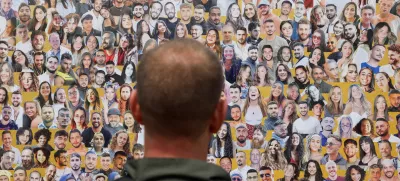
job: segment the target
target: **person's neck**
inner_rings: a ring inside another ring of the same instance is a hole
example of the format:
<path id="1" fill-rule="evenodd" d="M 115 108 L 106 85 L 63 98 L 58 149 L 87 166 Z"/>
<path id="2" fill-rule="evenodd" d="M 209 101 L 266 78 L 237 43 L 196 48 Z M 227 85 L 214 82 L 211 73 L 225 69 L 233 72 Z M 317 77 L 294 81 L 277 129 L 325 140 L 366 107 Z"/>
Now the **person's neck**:
<path id="1" fill-rule="evenodd" d="M 79 170 L 72 170 L 72 173 L 75 178 L 79 178 L 79 176 L 81 173 L 81 169 L 77 169 Z"/>
<path id="2" fill-rule="evenodd" d="M 111 48 L 109 48 L 105 50 L 108 55 L 110 55 L 114 54 L 115 50 L 112 46 Z"/>
<path id="3" fill-rule="evenodd" d="M 283 21 L 288 20 L 289 16 L 287 15 L 281 14 L 279 18 Z"/>
<path id="4" fill-rule="evenodd" d="M 381 160 L 382 158 L 382 160 L 385 159 L 390 159 L 394 158 L 390 155 L 386 156 L 382 156 Z"/>
<path id="5" fill-rule="evenodd" d="M 55 49 L 53 48 L 50 50 L 54 53 L 58 53 L 60 50 L 60 45 L 59 47 Z"/>
<path id="6" fill-rule="evenodd" d="M 94 147 L 95 152 L 100 153 L 98 152 L 102 152 L 103 148 L 104 147 L 98 146 L 96 147 Z"/>
<path id="7" fill-rule="evenodd" d="M 301 115 L 301 119 L 303 120 L 307 120 L 309 117 L 309 115 L 307 113 L 305 116 Z"/>
<path id="8" fill-rule="evenodd" d="M 92 28 L 90 29 L 85 29 L 84 31 L 88 36 L 92 31 L 93 29 Z"/>
<path id="9" fill-rule="evenodd" d="M 336 173 L 334 176 L 330 176 L 329 174 L 329 179 L 334 181 L 335 180 L 337 179 L 338 175 Z"/>
<path id="10" fill-rule="evenodd" d="M 301 41 L 303 44 L 304 45 L 308 45 L 308 44 L 310 40 L 309 38 L 306 39 Z"/>
<path id="11" fill-rule="evenodd" d="M 357 161 L 357 158 L 355 154 L 353 157 L 348 158 L 348 162 L 347 160 L 348 163 L 353 163 Z"/>
<path id="12" fill-rule="evenodd" d="M 329 156 L 329 160 L 335 161 L 338 157 L 339 155 L 339 153 L 335 152 L 328 155 Z"/>
<path id="13" fill-rule="evenodd" d="M 117 8 L 121 8 L 125 5 L 124 4 L 123 2 L 119 3 L 121 2 L 115 2 L 114 6 Z"/>
<path id="14" fill-rule="evenodd" d="M 328 137 L 331 133 L 332 135 L 332 131 L 324 130 L 323 129 L 322 134 L 326 137 Z"/>
<path id="15" fill-rule="evenodd" d="M 258 100 L 250 100 L 250 104 L 248 105 L 253 106 L 258 106 Z"/>
<path id="16" fill-rule="evenodd" d="M 101 14 L 98 12 L 97 12 L 94 8 L 93 11 L 92 11 L 95 16 L 97 17 Z"/>
<path id="17" fill-rule="evenodd" d="M 51 120 L 43 120 L 44 125 L 48 128 L 53 124 L 53 121 Z"/>
<path id="18" fill-rule="evenodd" d="M 354 99 L 354 103 L 358 105 L 362 105 L 361 99 Z"/>
<path id="19" fill-rule="evenodd" d="M 365 29 L 370 27 L 371 21 L 363 21 L 361 24 L 362 27 L 365 28 Z"/>
<path id="20" fill-rule="evenodd" d="M 381 136 L 381 140 L 389 140 L 390 136 L 389 132 L 388 134 L 387 134 L 383 136 Z"/>
<path id="21" fill-rule="evenodd" d="M 227 45 L 232 44 L 232 40 L 226 41 L 228 40 L 223 40 L 223 44 Z"/>
<path id="22" fill-rule="evenodd" d="M 57 169 L 60 169 L 61 170 L 66 168 L 66 166 L 62 166 L 58 164 L 57 165 Z"/>
<path id="23" fill-rule="evenodd" d="M 79 100 L 75 102 L 71 102 L 71 104 L 75 107 L 79 104 Z"/>
<path id="24" fill-rule="evenodd" d="M 379 18 L 384 19 L 389 17 L 390 15 L 390 13 L 380 13 L 378 16 Z"/>
<path id="25" fill-rule="evenodd" d="M 265 39 L 267 39 L 269 41 L 273 41 L 274 40 L 276 35 L 272 34 L 273 35 L 267 35 Z"/>
<path id="26" fill-rule="evenodd" d="M 260 164 L 258 163 L 251 163 L 250 167 L 252 167 L 254 169 L 259 170 L 260 166 Z"/>
<path id="27" fill-rule="evenodd" d="M 190 22 L 190 18 L 187 20 L 180 19 L 182 20 L 179 21 L 186 25 L 187 24 L 191 23 Z"/>
<path id="28" fill-rule="evenodd" d="M 329 19 L 328 19 L 330 23 L 330 24 L 334 22 L 337 16 L 336 14 L 333 18 Z"/>
<path id="29" fill-rule="evenodd" d="M 97 67 L 102 68 L 106 67 L 105 66 L 105 64 L 97 64 Z"/>
<path id="30" fill-rule="evenodd" d="M 93 132 L 96 133 L 101 131 L 102 130 L 102 126 L 100 126 L 96 128 L 92 127 Z"/>
<path id="31" fill-rule="evenodd" d="M 30 39 L 28 38 L 20 40 L 24 43 L 28 42 Z"/>
<path id="32" fill-rule="evenodd" d="M 347 18 L 347 21 L 350 22 L 354 22 L 355 21 L 355 17 L 350 17 L 352 18 Z"/>
<path id="33" fill-rule="evenodd" d="M 151 132 L 147 129 L 145 133 L 145 141 L 146 145 L 145 149 L 144 154 L 146 158 L 177 158 L 192 159 L 206 161 L 206 157 L 207 151 L 208 143 L 211 137 L 211 133 L 207 130 L 204 131 L 203 134 L 198 136 L 198 139 L 194 140 L 190 140 L 187 138 L 181 138 L 171 139 L 163 135 L 151 134 Z M 168 144 L 164 143 L 168 142 Z"/>
<path id="34" fill-rule="evenodd" d="M 10 122 L 10 120 L 7 120 L 7 121 L 3 119 L 1 121 L 2 125 L 8 125 Z"/>

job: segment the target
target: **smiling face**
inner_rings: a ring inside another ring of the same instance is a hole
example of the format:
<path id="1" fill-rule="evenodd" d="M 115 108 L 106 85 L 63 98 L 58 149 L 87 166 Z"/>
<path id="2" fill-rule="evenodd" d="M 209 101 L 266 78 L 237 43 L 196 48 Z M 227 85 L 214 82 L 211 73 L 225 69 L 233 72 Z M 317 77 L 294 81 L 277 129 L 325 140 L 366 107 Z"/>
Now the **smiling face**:
<path id="1" fill-rule="evenodd" d="M 309 172 L 310 176 L 315 176 L 317 172 L 317 167 L 315 163 L 313 162 L 309 162 L 309 164 L 307 166 L 308 174 Z"/>
<path id="2" fill-rule="evenodd" d="M 222 124 L 222 125 L 218 132 L 217 131 L 218 138 L 223 139 L 224 140 L 226 136 L 227 132 L 227 128 L 226 124 Z"/>
<path id="3" fill-rule="evenodd" d="M 310 147 L 308 148 L 312 151 L 310 152 L 318 152 L 321 148 L 321 137 L 317 135 L 315 135 L 311 138 L 310 143 Z"/>
<path id="4" fill-rule="evenodd" d="M 372 125 L 369 123 L 371 122 L 366 119 L 362 121 L 361 124 L 361 131 L 362 135 L 369 135 L 371 133 L 371 129 L 373 125 Z"/>

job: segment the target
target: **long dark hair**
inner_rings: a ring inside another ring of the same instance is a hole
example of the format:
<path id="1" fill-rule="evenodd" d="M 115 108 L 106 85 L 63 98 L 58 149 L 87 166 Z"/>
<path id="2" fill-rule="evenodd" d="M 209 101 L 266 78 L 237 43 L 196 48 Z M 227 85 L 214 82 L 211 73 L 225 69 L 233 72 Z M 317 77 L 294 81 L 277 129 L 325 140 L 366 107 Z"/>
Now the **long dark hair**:
<path id="1" fill-rule="evenodd" d="M 127 79 L 126 74 L 126 69 L 128 65 L 132 65 L 133 69 L 133 72 L 131 76 L 129 77 L 133 80 L 131 81 L 134 82 L 136 81 L 136 68 L 134 62 L 131 61 L 126 63 L 125 64 L 123 68 L 122 73 L 121 75 L 123 80 L 125 81 L 126 77 Z"/>
<path id="2" fill-rule="evenodd" d="M 29 67 L 29 61 L 26 55 L 23 51 L 19 50 L 18 50 L 14 51 L 11 58 L 12 60 L 12 66 L 14 70 L 14 72 L 21 72 L 22 70 L 22 65 L 21 65 L 16 62 L 16 58 L 14 56 L 16 53 L 18 51 L 23 55 L 25 59 L 25 63 L 24 63 L 26 67 Z"/>
<path id="3" fill-rule="evenodd" d="M 28 130 L 30 137 L 29 135 L 29 139 L 26 144 L 27 145 L 31 145 L 33 138 L 33 134 L 31 129 L 29 128 L 25 128 L 21 127 L 17 130 L 16 135 L 16 141 L 17 145 L 21 145 L 21 143 L 19 139 L 19 136 L 24 134 L 26 130 L 27 132 Z"/>
<path id="4" fill-rule="evenodd" d="M 224 152 L 224 156 L 228 156 L 229 158 L 233 158 L 233 146 L 231 134 L 231 129 L 229 123 L 225 122 L 222 124 L 226 125 L 227 129 L 227 133 L 225 137 Z M 220 154 L 220 150 L 222 145 L 221 144 L 220 138 L 217 136 L 216 140 L 217 142 L 217 146 L 216 150 L 218 154 L 215 156 L 222 157 Z"/>
<path id="5" fill-rule="evenodd" d="M 37 98 L 38 101 L 40 105 L 40 107 L 43 107 L 45 104 L 46 103 L 44 97 L 41 93 L 41 89 L 43 85 L 43 84 L 47 83 L 49 85 L 50 89 L 50 93 L 48 97 L 49 103 L 51 105 L 53 105 L 53 102 L 51 94 L 51 86 L 49 82 L 45 81 L 41 83 L 39 87 L 39 94 Z"/>
<path id="6" fill-rule="evenodd" d="M 291 164 L 290 162 L 291 158 L 291 151 L 293 150 L 294 146 L 292 143 L 293 139 L 294 134 L 295 135 L 299 136 L 299 144 L 294 151 L 298 154 L 298 158 L 299 160 L 294 164 L 299 165 L 300 163 L 300 161 L 304 154 L 304 148 L 303 139 L 301 135 L 299 133 L 295 132 L 289 137 L 289 138 L 286 143 L 285 148 L 284 155 L 288 163 Z"/>
<path id="7" fill-rule="evenodd" d="M 124 28 L 122 25 L 123 16 L 126 15 L 127 15 L 131 18 L 129 19 L 133 19 L 133 13 L 130 11 L 123 11 L 120 16 L 118 27 L 118 29 L 119 33 L 124 34 L 129 33 L 129 31 L 131 31 L 132 34 L 134 34 L 134 30 L 132 25 L 130 28 L 130 30 L 129 29 Z"/>
<path id="8" fill-rule="evenodd" d="M 366 154 L 362 148 L 361 144 L 365 142 L 370 144 L 370 151 L 372 156 L 376 156 L 376 152 L 375 148 L 374 143 L 370 137 L 368 136 L 362 136 L 359 141 L 360 155 L 360 159 L 362 159 Z"/>
<path id="9" fill-rule="evenodd" d="M 8 105 L 8 102 L 9 98 L 7 89 L 3 87 L 0 87 L 0 89 L 4 91 L 5 93 L 5 95 L 4 102 L 0 102 L 0 104 L 7 105 Z"/>
<path id="10" fill-rule="evenodd" d="M 308 170 L 308 166 L 310 163 L 314 163 L 316 166 L 317 171 L 315 176 L 315 180 L 322 181 L 324 180 L 322 172 L 320 165 L 317 161 L 313 160 L 309 160 L 306 165 L 305 172 L 304 171 L 304 176 L 305 178 L 309 178 L 310 176 L 310 174 Z"/>
<path id="11" fill-rule="evenodd" d="M 30 21 L 28 27 L 29 31 L 35 31 L 36 22 L 37 24 L 38 20 L 36 18 L 36 12 L 39 8 L 40 9 L 44 12 L 45 16 L 43 20 L 43 22 L 39 29 L 41 31 L 45 31 L 45 30 L 47 26 L 47 20 L 46 15 L 47 17 L 47 11 L 45 7 L 41 5 L 39 5 L 35 7 L 33 13 L 33 17 Z M 46 0 L 46 2 L 48 2 L 50 8 L 51 1 L 50 0 Z"/>
<path id="12" fill-rule="evenodd" d="M 155 28 L 153 30 L 153 37 L 157 38 L 159 34 L 158 27 L 158 26 L 160 23 L 164 25 L 166 29 L 166 31 L 164 33 L 164 37 L 165 39 L 169 39 L 171 37 L 171 33 L 166 24 L 163 20 L 158 20 L 156 24 L 155 23 Z"/>
<path id="13" fill-rule="evenodd" d="M 135 133 L 140 133 L 142 130 L 142 128 L 141 128 L 139 123 L 135 120 L 133 127 L 133 128 L 132 132 Z M 128 110 L 123 114 L 125 115 L 129 113 L 129 114 L 133 115 L 133 113 L 129 110 Z M 123 127 L 127 130 L 128 128 L 125 123 L 125 120 L 123 123 Z"/>

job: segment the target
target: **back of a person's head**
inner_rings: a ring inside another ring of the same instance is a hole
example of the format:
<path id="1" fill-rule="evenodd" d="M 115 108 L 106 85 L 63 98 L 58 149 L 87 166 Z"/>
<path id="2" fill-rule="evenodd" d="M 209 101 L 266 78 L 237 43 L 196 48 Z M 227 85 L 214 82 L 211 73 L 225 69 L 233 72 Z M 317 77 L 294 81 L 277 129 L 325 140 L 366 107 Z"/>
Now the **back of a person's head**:
<path id="1" fill-rule="evenodd" d="M 154 134 L 166 136 L 172 138 L 183 137 L 196 139 L 205 132 L 220 100 L 220 95 L 223 88 L 224 79 L 220 62 L 215 54 L 202 44 L 194 40 L 187 39 L 176 41 L 170 41 L 146 53 L 141 62 L 137 74 L 137 102 L 140 106 L 140 111 L 142 115 L 143 124 L 146 125 L 146 130 L 147 134 Z"/>

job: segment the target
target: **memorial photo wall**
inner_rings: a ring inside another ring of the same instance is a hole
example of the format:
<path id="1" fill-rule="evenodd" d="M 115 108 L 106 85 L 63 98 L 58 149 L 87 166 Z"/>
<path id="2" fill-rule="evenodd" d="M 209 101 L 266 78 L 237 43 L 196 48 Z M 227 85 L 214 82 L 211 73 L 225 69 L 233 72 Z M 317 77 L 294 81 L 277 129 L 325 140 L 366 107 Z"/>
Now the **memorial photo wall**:
<path id="1" fill-rule="evenodd" d="M 221 92 L 221 98 L 227 101 L 226 118 L 220 129 L 209 141 L 208 154 L 204 156 L 210 164 L 220 165 L 235 181 L 273 180 L 286 181 L 321 181 L 400 180 L 400 1 L 396 0 L 169 0 L 0 0 L 0 181 L 113 181 L 125 175 L 124 166 L 127 161 L 144 158 L 144 137 L 145 127 L 136 121 L 130 109 L 130 96 L 136 86 L 136 74 L 145 53 L 167 42 L 187 38 L 198 41 L 215 52 L 219 59 L 225 79 L 224 88 Z"/>

